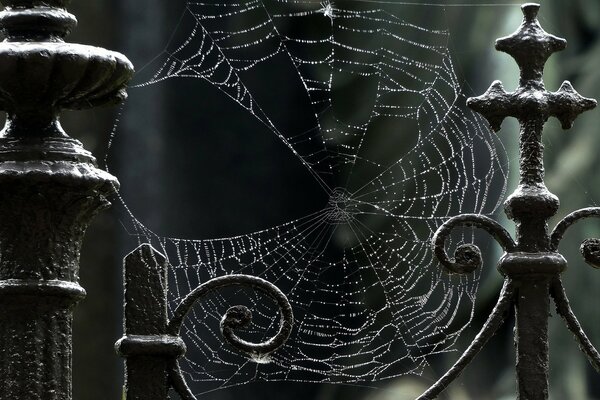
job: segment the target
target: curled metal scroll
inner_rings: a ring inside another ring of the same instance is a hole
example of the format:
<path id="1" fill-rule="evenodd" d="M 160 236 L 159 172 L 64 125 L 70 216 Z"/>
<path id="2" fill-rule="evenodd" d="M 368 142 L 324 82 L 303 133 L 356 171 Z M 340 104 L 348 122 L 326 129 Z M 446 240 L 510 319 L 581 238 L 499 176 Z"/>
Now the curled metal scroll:
<path id="1" fill-rule="evenodd" d="M 473 227 L 482 229 L 489 233 L 502 247 L 504 250 L 509 252 L 514 250 L 516 245 L 508 232 L 497 222 L 485 216 L 477 214 L 465 214 L 451 218 L 439 227 L 432 239 L 433 252 L 446 271 L 452 274 L 460 274 L 471 273 L 482 265 L 482 258 L 480 249 L 475 244 L 462 244 L 456 248 L 453 259 L 449 257 L 445 249 L 446 243 L 450 236 L 452 230 L 458 227 Z"/>
<path id="2" fill-rule="evenodd" d="M 221 332 L 228 343 L 243 354 L 253 358 L 261 358 L 267 356 L 283 346 L 291 334 L 294 321 L 292 308 L 285 294 L 273 284 L 263 279 L 253 276 L 236 274 L 219 277 L 209 280 L 188 294 L 175 310 L 167 328 L 167 333 L 174 336 L 178 336 L 185 318 L 197 301 L 209 294 L 225 287 L 240 286 L 253 288 L 272 298 L 276 303 L 281 314 L 281 318 L 278 332 L 272 337 L 260 343 L 255 343 L 244 340 L 237 336 L 235 331 L 249 325 L 252 319 L 252 313 L 247 307 L 239 305 L 229 308 L 223 317 L 220 324 Z M 178 361 L 174 360 L 169 367 L 169 378 L 172 386 L 179 393 L 183 400 L 194 400 L 195 397 L 185 382 Z"/>
<path id="3" fill-rule="evenodd" d="M 594 217 L 596 218 L 600 218 L 600 207 L 589 207 L 573 212 L 568 215 L 559 222 L 551 233 L 550 245 L 552 251 L 557 251 L 559 245 L 567 229 L 579 221 L 585 219 Z M 581 252 L 586 262 L 591 266 L 600 270 L 600 239 L 592 238 L 584 241 L 581 246 Z"/>

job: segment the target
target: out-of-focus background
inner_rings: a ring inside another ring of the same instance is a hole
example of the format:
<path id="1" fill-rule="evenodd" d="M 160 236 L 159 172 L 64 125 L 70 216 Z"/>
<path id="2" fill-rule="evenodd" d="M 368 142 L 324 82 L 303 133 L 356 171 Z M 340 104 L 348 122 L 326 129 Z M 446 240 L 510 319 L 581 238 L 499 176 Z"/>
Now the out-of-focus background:
<path id="1" fill-rule="evenodd" d="M 102 160 L 106 154 L 108 139 L 118 118 L 118 139 L 110 149 L 109 168 L 121 180 L 123 197 L 140 220 L 162 235 L 205 238 L 221 237 L 272 226 L 291 218 L 300 209 L 309 209 L 317 200 L 297 166 L 286 163 L 274 138 L 245 131 L 243 124 L 232 123 L 231 107 L 223 107 L 206 84 L 185 81 L 171 82 L 144 92 L 132 88 L 132 96 L 138 96 L 135 108 L 125 108 L 119 118 L 117 109 L 64 113 L 63 122 L 68 132 L 81 140 Z M 129 217 L 118 207 L 100 215 L 90 229 L 83 248 L 81 280 L 89 295 L 75 311 L 74 397 L 78 399 L 101 400 L 121 398 L 122 361 L 113 354 L 113 343 L 121 336 L 122 302 L 121 259 L 135 245 L 124 228 Z M 402 8 L 405 17 L 414 12 L 445 24 L 451 33 L 450 47 L 460 74 L 464 77 L 467 95 L 480 95 L 494 79 L 501 79 L 507 89 L 515 88 L 519 73 L 510 57 L 493 50 L 493 40 L 514 31 L 522 17 L 517 1 L 514 6 L 485 6 L 484 2 L 464 1 L 475 6 L 427 6 Z M 68 40 L 123 51 L 140 70 L 164 49 L 185 6 L 184 0 L 78 0 L 69 8 L 81 22 Z M 556 121 L 548 122 L 545 134 L 547 185 L 561 200 L 561 210 L 555 221 L 574 209 L 600 203 L 600 109 L 581 116 L 571 131 L 563 132 Z M 547 31 L 568 39 L 569 49 L 551 58 L 544 77 L 548 88 L 555 91 L 566 78 L 585 96 L 600 98 L 600 2 L 596 0 L 544 0 L 539 20 Z M 206 398 L 230 399 L 240 395 L 247 399 L 299 398 L 320 400 L 339 399 L 410 399 L 443 373 L 457 355 L 452 353 L 436 363 L 423 377 L 409 377 L 379 384 L 380 389 L 311 384 L 255 383 L 208 394 Z M 444 397 L 448 399 L 514 399 L 514 358 L 510 320 Z M 574 308 L 592 340 L 600 346 L 600 274 L 582 263 L 578 248 L 583 239 L 600 234 L 600 225 L 593 220 L 571 230 L 560 248 L 571 264 L 564 279 Z M 600 382 L 560 321 L 554 316 L 551 321 L 552 398 L 576 400 L 600 399 Z M 474 327 L 481 326 L 495 301 L 502 281 L 493 268 L 495 254 L 490 255 L 480 289 Z M 511 160 L 510 192 L 515 187 L 517 124 L 506 121 L 500 134 Z M 292 98 L 288 104 L 279 104 L 293 116 L 295 106 Z M 462 348 L 473 338 L 467 334 L 461 341 Z M 228 119 L 226 131 L 219 128 Z"/>

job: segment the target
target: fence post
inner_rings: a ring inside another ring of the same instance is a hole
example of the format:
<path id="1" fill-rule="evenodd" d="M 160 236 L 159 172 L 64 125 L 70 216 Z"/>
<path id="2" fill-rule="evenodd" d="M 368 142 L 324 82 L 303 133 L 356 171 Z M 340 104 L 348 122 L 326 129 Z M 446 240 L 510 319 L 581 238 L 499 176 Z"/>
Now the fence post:
<path id="1" fill-rule="evenodd" d="M 580 114 L 597 106 L 596 101 L 582 96 L 566 80 L 556 92 L 546 90 L 543 80 L 544 67 L 550 55 L 566 48 L 566 40 L 547 33 L 541 27 L 537 18 L 540 6 L 536 3 L 526 3 L 522 7 L 524 17 L 521 25 L 512 35 L 496 40 L 496 49 L 512 56 L 520 68 L 519 87 L 513 92 L 506 92 L 500 81 L 495 81 L 485 94 L 468 100 L 469 107 L 483 115 L 494 131 L 499 131 L 503 120 L 508 117 L 515 117 L 521 125 L 519 146 L 520 174 L 519 186 L 505 201 L 505 214 L 516 224 L 516 240 L 512 239 L 506 230 L 496 222 L 482 215 L 468 214 L 450 218 L 435 233 L 433 240 L 435 255 L 449 273 L 469 273 L 482 266 L 482 256 L 479 248 L 471 244 L 458 246 L 452 259 L 446 252 L 445 245 L 453 229 L 460 226 L 470 226 L 484 229 L 500 243 L 505 251 L 497 266 L 504 277 L 505 282 L 497 304 L 480 332 L 452 368 L 422 395 L 417 400 L 430 400 L 436 398 L 461 372 L 484 346 L 502 323 L 511 305 L 515 306 L 516 320 L 515 331 L 517 400 L 547 400 L 549 396 L 549 357 L 548 318 L 551 298 L 556 303 L 558 313 L 563 318 L 593 367 L 600 373 L 600 354 L 586 336 L 569 305 L 560 277 L 568 263 L 558 251 L 558 245 L 566 229 L 581 219 L 600 216 L 600 207 L 579 210 L 566 216 L 550 233 L 547 223 L 559 210 L 559 199 L 546 188 L 544 181 L 544 148 L 542 138 L 544 124 L 551 117 L 557 118 L 565 129 L 569 129 Z M 586 262 L 596 268 L 600 267 L 600 239 L 587 239 L 581 248 Z"/>
<path id="2" fill-rule="evenodd" d="M 116 347 L 118 354 L 126 358 L 126 382 L 124 391 L 126 400 L 168 399 L 168 364 L 185 353 L 185 345 L 179 337 L 167 335 L 167 270 L 168 264 L 165 257 L 148 244 L 143 244 L 125 257 L 124 266 L 125 301 L 124 320 L 124 328 L 125 336 L 117 342 Z"/>
<path id="3" fill-rule="evenodd" d="M 8 113 L 6 123 L 0 137 L 0 400 L 70 400 L 72 396 L 72 311 L 77 302 L 85 296 L 85 290 L 78 284 L 79 254 L 85 230 L 96 213 L 109 205 L 107 198 L 119 187 L 116 178 L 97 168 L 94 157 L 76 140 L 69 137 L 60 126 L 59 115 L 63 109 L 80 109 L 117 103 L 125 98 L 125 88 L 134 68 L 124 56 L 95 47 L 66 44 L 63 39 L 77 23 L 76 18 L 65 10 L 70 0 L 2 0 L 4 9 L 0 14 L 0 29 L 6 38 L 0 45 L 0 108 Z"/>

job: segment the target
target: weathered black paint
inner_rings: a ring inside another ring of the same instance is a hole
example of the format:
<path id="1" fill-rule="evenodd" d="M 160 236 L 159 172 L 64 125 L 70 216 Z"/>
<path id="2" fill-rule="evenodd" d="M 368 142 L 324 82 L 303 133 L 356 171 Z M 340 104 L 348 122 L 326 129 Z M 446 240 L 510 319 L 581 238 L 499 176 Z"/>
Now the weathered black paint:
<path id="1" fill-rule="evenodd" d="M 5 9 L 0 14 L 0 29 L 7 39 L 0 44 L 0 109 L 7 111 L 7 121 L 0 136 L 0 332 L 0 399 L 71 400 L 72 309 L 86 294 L 78 283 L 79 255 L 85 230 L 96 213 L 109 205 L 107 198 L 119 187 L 116 178 L 97 168 L 94 157 L 82 147 L 81 143 L 65 134 L 58 120 L 61 110 L 87 108 L 119 102 L 125 98 L 125 86 L 132 74 L 132 66 L 125 57 L 105 50 L 87 46 L 66 44 L 63 39 L 76 24 L 76 18 L 65 10 L 68 1 L 2 0 Z"/>
<path id="2" fill-rule="evenodd" d="M 470 273 L 482 265 L 481 251 L 474 245 L 459 246 L 453 259 L 446 254 L 445 243 L 451 232 L 456 226 L 471 226 L 484 229 L 498 241 L 506 252 L 499 262 L 498 269 L 505 278 L 505 285 L 497 305 L 476 339 L 450 370 L 418 399 L 423 400 L 435 398 L 457 377 L 500 326 L 510 305 L 515 304 L 516 320 L 515 335 L 518 400 L 547 400 L 549 363 L 548 319 L 551 296 L 557 305 L 557 311 L 565 320 L 592 365 L 599 371 L 600 356 L 581 328 L 569 305 L 559 276 L 567 267 L 565 259 L 557 251 L 558 245 L 566 229 L 579 219 L 600 216 L 600 208 L 589 208 L 572 213 L 559 223 L 550 235 L 547 222 L 559 209 L 559 199 L 548 191 L 544 183 L 543 151 L 542 136 L 543 126 L 550 117 L 558 118 L 564 129 L 570 128 L 579 114 L 596 107 L 596 101 L 580 96 L 569 82 L 564 82 L 556 93 L 547 91 L 542 80 L 545 63 L 552 54 L 565 48 L 567 41 L 544 32 L 537 19 L 539 4 L 529 3 L 522 6 L 524 21 L 514 34 L 496 41 L 496 49 L 507 53 L 515 59 L 521 71 L 519 86 L 513 93 L 507 93 L 499 81 L 494 82 L 484 95 L 468 100 L 468 105 L 487 119 L 493 130 L 498 131 L 505 117 L 516 117 L 520 124 L 520 180 L 518 188 L 505 201 L 505 213 L 516 225 L 516 241 L 512 240 L 505 229 L 490 219 L 480 215 L 465 215 L 452 218 L 443 224 L 436 233 L 432 242 L 435 254 L 444 268 L 451 273 Z M 587 262 L 597 268 L 600 264 L 600 239 L 587 239 L 582 246 L 582 252 Z"/>

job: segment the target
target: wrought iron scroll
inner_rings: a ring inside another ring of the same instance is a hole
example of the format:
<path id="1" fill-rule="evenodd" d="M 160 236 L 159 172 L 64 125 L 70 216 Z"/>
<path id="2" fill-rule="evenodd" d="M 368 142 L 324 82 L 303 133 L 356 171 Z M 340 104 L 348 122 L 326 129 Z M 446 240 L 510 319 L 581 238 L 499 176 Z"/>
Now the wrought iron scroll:
<path id="1" fill-rule="evenodd" d="M 284 293 L 271 283 L 261 278 L 247 275 L 228 275 L 212 279 L 202 284 L 187 295 L 174 311 L 170 321 L 167 314 L 167 271 L 168 265 L 165 256 L 147 244 L 142 244 L 125 258 L 125 336 L 116 343 L 117 353 L 126 358 L 126 383 L 124 388 L 126 400 L 167 399 L 169 388 L 173 388 L 184 400 L 194 400 L 195 397 L 186 383 L 177 359 L 185 354 L 186 347 L 179 335 L 184 320 L 195 304 L 208 294 L 227 287 L 244 287 L 259 291 L 274 300 L 279 309 L 281 316 L 278 332 L 271 338 L 259 343 L 252 343 L 237 336 L 236 331 L 249 325 L 252 319 L 252 313 L 247 307 L 239 305 L 229 308 L 221 320 L 220 327 L 224 340 L 239 352 L 249 357 L 260 358 L 265 357 L 282 347 L 290 336 L 294 321 L 292 308 Z"/>
<path id="2" fill-rule="evenodd" d="M 557 251 L 560 242 L 567 229 L 579 221 L 590 218 L 600 218 L 600 208 L 596 207 L 591 207 L 576 211 L 568 215 L 561 220 L 554 229 L 551 235 L 551 245 L 553 250 Z M 597 269 L 600 269 L 600 239 L 594 238 L 588 238 L 582 244 L 580 250 L 586 262 L 591 266 Z"/>
<path id="3" fill-rule="evenodd" d="M 450 273 L 469 273 L 481 266 L 482 258 L 480 249 L 469 243 L 458 247 L 452 260 L 444 248 L 452 229 L 458 226 L 471 226 L 484 229 L 500 243 L 505 252 L 497 265 L 505 280 L 498 302 L 483 328 L 465 352 L 448 372 L 417 400 L 433 400 L 457 377 L 500 326 L 509 307 L 514 304 L 516 316 L 515 339 L 517 350 L 517 378 L 518 400 L 548 400 L 548 318 L 550 299 L 554 300 L 557 310 L 576 339 L 592 366 L 600 373 L 600 355 L 583 330 L 570 306 L 559 275 L 566 269 L 566 261 L 558 252 L 558 245 L 566 230 L 577 221 L 592 217 L 600 217 L 600 208 L 586 208 L 568 215 L 549 233 L 547 222 L 558 211 L 559 201 L 545 186 L 544 177 L 542 133 L 545 122 L 551 117 L 558 118 L 564 129 L 570 128 L 579 114 L 596 107 L 596 101 L 580 96 L 569 82 L 564 82 L 557 92 L 546 91 L 542 78 L 545 63 L 552 54 L 565 48 L 565 40 L 549 34 L 542 29 L 537 19 L 540 4 L 528 3 L 522 6 L 524 17 L 522 24 L 514 34 L 496 41 L 496 49 L 512 56 L 519 66 L 521 74 L 518 88 L 513 93 L 506 92 L 501 82 L 495 81 L 484 95 L 469 99 L 467 104 L 485 117 L 494 131 L 499 131 L 505 117 L 516 117 L 521 125 L 520 140 L 520 181 L 518 187 L 505 202 L 506 215 L 516 223 L 516 241 L 499 224 L 484 216 L 471 214 L 451 218 L 438 229 L 432 241 L 433 250 L 443 268 Z M 600 239 L 587 239 L 580 247 L 586 262 L 596 268 L 600 268 Z"/>
<path id="4" fill-rule="evenodd" d="M 510 235 L 500 224 L 486 216 L 475 214 L 466 214 L 450 218 L 437 230 L 432 239 L 434 253 L 440 263 L 448 273 L 455 274 L 463 274 L 472 272 L 482 265 L 481 251 L 478 247 L 472 244 L 463 244 L 457 247 L 454 253 L 454 258 L 450 258 L 445 249 L 446 243 L 450 237 L 451 231 L 458 227 L 473 227 L 482 229 L 489 233 L 501 246 L 506 251 L 513 251 L 516 245 Z"/>

